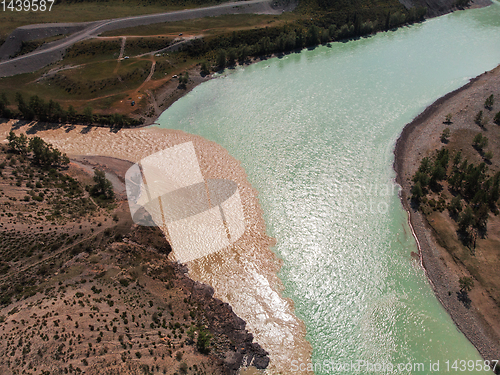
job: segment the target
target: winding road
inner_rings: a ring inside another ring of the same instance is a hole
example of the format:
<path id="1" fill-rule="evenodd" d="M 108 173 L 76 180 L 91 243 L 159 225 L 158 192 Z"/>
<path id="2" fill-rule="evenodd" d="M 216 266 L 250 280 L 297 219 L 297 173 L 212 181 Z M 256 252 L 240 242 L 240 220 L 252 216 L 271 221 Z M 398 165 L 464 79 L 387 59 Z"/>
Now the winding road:
<path id="1" fill-rule="evenodd" d="M 265 14 L 280 14 L 285 11 L 293 10 L 297 2 L 288 2 L 284 4 L 280 4 L 274 0 L 249 0 L 247 1 L 230 2 L 214 6 L 163 13 L 129 17 L 91 22 L 83 25 L 83 29 L 72 34 L 65 38 L 49 43 L 30 53 L 0 62 L 0 77 L 12 76 L 17 74 L 33 72 L 61 59 L 64 55 L 66 49 L 77 42 L 95 37 L 101 33 L 107 31 L 152 24 L 166 22 L 171 22 L 198 18 L 218 16 L 228 14 L 242 14 L 246 13 Z M 34 33 L 42 31 L 46 28 L 53 28 L 59 26 L 71 27 L 72 24 L 64 24 L 28 25 L 16 29 L 5 43 L 6 44 L 14 38 L 16 32 L 23 31 L 27 34 L 32 31 Z M 31 35 L 30 40 L 34 39 Z"/>

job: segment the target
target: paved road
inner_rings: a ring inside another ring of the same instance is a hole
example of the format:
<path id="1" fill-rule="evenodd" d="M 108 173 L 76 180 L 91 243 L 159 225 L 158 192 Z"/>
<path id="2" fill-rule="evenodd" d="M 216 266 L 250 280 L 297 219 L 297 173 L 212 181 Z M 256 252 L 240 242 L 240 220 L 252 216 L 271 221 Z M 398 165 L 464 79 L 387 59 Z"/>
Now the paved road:
<path id="1" fill-rule="evenodd" d="M 89 22 L 83 23 L 59 23 L 27 25 L 16 29 L 11 33 L 5 42 L 0 47 L 0 61 L 5 61 L 9 60 L 11 56 L 15 55 L 21 48 L 23 41 L 28 41 L 47 38 L 58 35 L 68 35 L 79 31 L 89 26 Z"/>
<path id="2" fill-rule="evenodd" d="M 52 42 L 33 52 L 0 63 L 0 77 L 10 76 L 22 73 L 33 72 L 62 58 L 67 48 L 77 42 L 94 37 L 106 31 L 157 23 L 168 22 L 230 14 L 256 13 L 261 14 L 280 14 L 284 11 L 293 10 L 293 4 L 279 5 L 273 0 L 249 0 L 247 1 L 231 2 L 209 7 L 163 13 L 97 21 L 86 24 L 82 30 L 78 31 L 63 39 Z M 43 25 L 30 25 L 15 29 L 29 30 L 33 32 L 43 30 Z M 51 28 L 58 24 L 50 24 Z"/>

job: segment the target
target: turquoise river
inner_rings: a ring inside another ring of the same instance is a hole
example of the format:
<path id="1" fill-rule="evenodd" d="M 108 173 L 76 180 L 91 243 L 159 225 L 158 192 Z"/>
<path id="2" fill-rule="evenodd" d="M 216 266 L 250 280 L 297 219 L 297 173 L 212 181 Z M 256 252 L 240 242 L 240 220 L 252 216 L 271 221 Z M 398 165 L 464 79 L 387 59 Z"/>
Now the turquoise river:
<path id="1" fill-rule="evenodd" d="M 320 367 L 326 360 L 341 363 L 363 360 L 381 364 L 425 363 L 425 370 L 405 370 L 396 373 L 413 374 L 430 374 L 429 363 L 441 362 L 439 373 L 447 373 L 443 363 L 447 360 L 479 360 L 479 354 L 455 326 L 434 295 L 422 270 L 409 254 L 418 250 L 407 224 L 407 216 L 400 202 L 392 168 L 394 145 L 404 126 L 433 101 L 500 63 L 500 5 L 496 3 L 488 8 L 460 11 L 415 25 L 357 40 L 320 47 L 238 68 L 199 86 L 168 109 L 158 120 L 162 127 L 177 129 L 202 136 L 221 145 L 242 164 L 252 185 L 258 191 L 268 234 L 278 241 L 272 249 L 283 262 L 279 275 L 285 288 L 282 294 L 295 303 L 295 315 L 305 323 L 307 339 L 312 347 L 311 361 L 316 366 L 316 374 L 365 373 L 369 371 L 331 370 Z M 294 367 L 289 363 L 289 369 L 283 373 L 293 373 Z M 387 373 L 384 369 L 371 373 Z"/>

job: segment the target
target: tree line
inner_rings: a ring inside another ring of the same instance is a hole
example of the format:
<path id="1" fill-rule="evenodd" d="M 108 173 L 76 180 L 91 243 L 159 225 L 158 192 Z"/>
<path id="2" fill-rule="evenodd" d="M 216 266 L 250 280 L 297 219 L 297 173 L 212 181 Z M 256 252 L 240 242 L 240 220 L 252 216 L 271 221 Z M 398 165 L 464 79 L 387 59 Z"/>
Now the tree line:
<path id="1" fill-rule="evenodd" d="M 16 118 L 23 119 L 27 121 L 38 121 L 54 123 L 89 124 L 90 125 L 111 125 L 118 128 L 139 125 L 143 122 L 121 114 L 101 115 L 93 114 L 91 107 L 86 107 L 82 113 L 78 113 L 71 104 L 66 110 L 57 102 L 51 99 L 47 102 L 36 95 L 31 96 L 27 101 L 21 93 L 16 93 L 15 97 L 15 101 L 17 105 L 17 111 L 13 110 L 9 108 L 10 102 L 4 92 L 0 96 L 0 117 L 7 118 Z"/>
<path id="2" fill-rule="evenodd" d="M 305 21 L 296 21 L 281 27 L 269 27 L 249 30 L 235 31 L 229 34 L 197 39 L 184 47 L 183 51 L 193 58 L 203 57 L 215 63 L 215 69 L 221 69 L 234 65 L 237 61 L 242 63 L 252 56 L 264 56 L 274 53 L 283 53 L 340 40 L 368 35 L 378 31 L 388 30 L 402 25 L 422 21 L 426 13 L 426 8 L 413 8 L 404 13 L 397 8 L 381 9 L 371 8 L 352 12 L 338 10 L 324 14 L 318 18 Z"/>

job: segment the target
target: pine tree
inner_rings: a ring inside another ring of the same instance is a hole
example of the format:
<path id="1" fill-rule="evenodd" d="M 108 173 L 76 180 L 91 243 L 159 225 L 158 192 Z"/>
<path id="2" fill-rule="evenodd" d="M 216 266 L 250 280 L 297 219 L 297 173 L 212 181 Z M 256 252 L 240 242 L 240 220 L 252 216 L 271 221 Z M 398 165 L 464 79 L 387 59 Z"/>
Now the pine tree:
<path id="1" fill-rule="evenodd" d="M 95 184 L 90 191 L 92 195 L 96 197 L 100 197 L 104 199 L 114 199 L 114 193 L 112 184 L 105 176 L 105 172 L 98 169 L 94 171 L 93 181 L 94 179 Z"/>
<path id="2" fill-rule="evenodd" d="M 472 278 L 468 277 L 463 277 L 459 279 L 460 291 L 463 292 L 470 292 L 474 286 L 474 282 Z"/>
<path id="3" fill-rule="evenodd" d="M 452 215 L 457 215 L 462 209 L 461 201 L 461 197 L 460 195 L 456 195 L 451 201 L 449 205 L 448 209 Z"/>
<path id="4" fill-rule="evenodd" d="M 219 70 L 224 70 L 224 69 L 226 66 L 226 53 L 224 50 L 220 50 L 218 53 L 217 58 L 217 66 Z"/>
<path id="5" fill-rule="evenodd" d="M 494 95 L 492 94 L 485 100 L 484 107 L 487 109 L 491 110 L 494 104 Z"/>
<path id="6" fill-rule="evenodd" d="M 467 206 L 467 207 L 464 212 L 461 213 L 459 217 L 458 222 L 459 229 L 463 232 L 465 232 L 474 222 L 474 215 L 473 211 L 470 206 Z"/>

